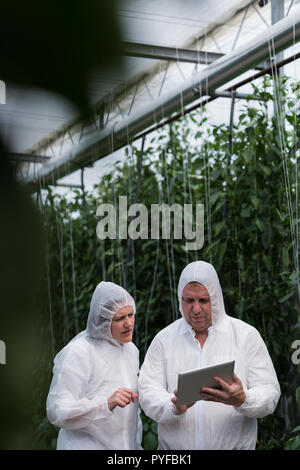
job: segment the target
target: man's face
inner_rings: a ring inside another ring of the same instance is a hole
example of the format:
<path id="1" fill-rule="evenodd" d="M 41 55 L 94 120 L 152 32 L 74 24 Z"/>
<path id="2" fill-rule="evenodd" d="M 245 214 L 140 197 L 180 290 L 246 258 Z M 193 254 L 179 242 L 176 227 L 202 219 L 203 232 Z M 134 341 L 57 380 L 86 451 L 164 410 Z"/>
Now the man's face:
<path id="1" fill-rule="evenodd" d="M 199 283 L 193 282 L 186 285 L 183 290 L 182 297 L 182 307 L 185 319 L 192 327 L 196 333 L 202 333 L 206 332 L 208 328 L 212 325 L 211 312 L 211 306 L 209 294 L 205 286 Z"/>
<path id="2" fill-rule="evenodd" d="M 111 332 L 113 337 L 120 343 L 127 343 L 132 341 L 135 317 L 132 307 L 127 306 L 118 310 L 115 314 L 112 320 L 111 327 Z"/>

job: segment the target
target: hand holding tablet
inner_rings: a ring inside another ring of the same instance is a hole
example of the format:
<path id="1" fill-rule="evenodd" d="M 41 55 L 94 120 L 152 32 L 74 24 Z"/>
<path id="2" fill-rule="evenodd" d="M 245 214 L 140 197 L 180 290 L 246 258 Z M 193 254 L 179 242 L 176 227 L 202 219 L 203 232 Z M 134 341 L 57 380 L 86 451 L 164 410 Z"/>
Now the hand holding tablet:
<path id="1" fill-rule="evenodd" d="M 246 397 L 241 381 L 234 373 L 234 368 L 235 360 L 228 362 L 219 364 L 179 374 L 178 379 L 178 389 L 174 391 L 175 397 L 171 400 L 175 408 L 175 413 L 182 414 L 198 400 L 213 401 L 236 406 L 240 406 L 244 401 Z"/>
<path id="2" fill-rule="evenodd" d="M 238 377 L 234 372 L 233 377 L 233 382 L 229 384 L 229 383 L 225 381 L 218 377 L 215 377 L 215 380 L 221 385 L 221 390 L 205 387 L 201 388 L 200 394 L 202 398 L 206 401 L 213 401 L 237 407 L 241 406 L 244 402 L 246 398 L 242 383 Z"/>

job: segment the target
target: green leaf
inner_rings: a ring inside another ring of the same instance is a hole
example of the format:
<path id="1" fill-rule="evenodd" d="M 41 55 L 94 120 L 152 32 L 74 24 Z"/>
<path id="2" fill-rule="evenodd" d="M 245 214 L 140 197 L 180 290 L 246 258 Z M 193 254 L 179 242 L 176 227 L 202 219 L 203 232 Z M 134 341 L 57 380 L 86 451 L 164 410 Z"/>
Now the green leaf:
<path id="1" fill-rule="evenodd" d="M 125 163 L 123 167 L 123 176 L 125 179 L 128 178 L 129 174 L 129 166 Z"/>
<path id="2" fill-rule="evenodd" d="M 256 220 L 255 222 L 260 231 L 263 232 L 264 230 L 264 225 L 261 220 L 257 219 Z"/>
<path id="3" fill-rule="evenodd" d="M 271 227 L 270 224 L 264 224 L 264 230 L 262 236 L 262 242 L 264 249 L 268 249 L 271 243 L 273 235 L 273 232 Z"/>
<path id="4" fill-rule="evenodd" d="M 271 172 L 270 168 L 269 168 L 266 166 L 260 163 L 259 162 L 259 166 L 266 175 L 268 176 L 272 173 Z"/>
<path id="5" fill-rule="evenodd" d="M 256 197 L 258 196 L 252 195 L 254 196 L 250 196 L 250 199 L 254 207 L 257 208 L 260 202 L 260 200 Z"/>
<path id="6" fill-rule="evenodd" d="M 242 209 L 241 214 L 242 217 L 246 218 L 250 217 L 251 213 L 251 209 L 249 207 L 247 208 Z"/>
<path id="7" fill-rule="evenodd" d="M 285 445 L 285 450 L 300 450 L 300 436 L 296 436 L 288 440 Z"/>
<path id="8" fill-rule="evenodd" d="M 275 209 L 277 214 L 279 217 L 281 222 L 285 221 L 284 220 L 284 217 L 283 217 L 277 207 L 276 209 Z"/>
<path id="9" fill-rule="evenodd" d="M 219 191 L 214 193 L 210 196 L 210 205 L 213 206 L 213 205 L 220 197 L 224 195 L 224 193 Z"/>
<path id="10" fill-rule="evenodd" d="M 222 221 L 218 223 L 215 226 L 215 234 L 217 237 L 225 225 L 226 221 Z"/>
<path id="11" fill-rule="evenodd" d="M 248 110 L 248 114 L 250 118 L 254 118 L 257 115 L 258 111 L 256 108 L 249 107 Z"/>
<path id="12" fill-rule="evenodd" d="M 156 422 L 152 422 L 150 427 L 153 433 L 156 434 L 157 432 L 157 424 Z"/>
<path id="13" fill-rule="evenodd" d="M 225 203 L 225 199 L 223 197 L 222 200 L 221 198 L 215 208 L 214 213 L 215 213 L 222 207 L 223 207 Z"/>
<path id="14" fill-rule="evenodd" d="M 250 149 L 247 149 L 243 152 L 243 156 L 245 161 L 247 164 L 251 162 L 253 160 L 254 152 L 252 148 L 248 148 Z"/>
<path id="15" fill-rule="evenodd" d="M 296 432 L 300 432 L 300 425 L 299 425 L 294 428 L 293 429 L 291 432 L 293 433 Z"/>
<path id="16" fill-rule="evenodd" d="M 281 303 L 283 303 L 284 302 L 294 294 L 293 290 L 292 292 L 290 292 L 286 295 L 280 298 L 279 301 Z"/>
<path id="17" fill-rule="evenodd" d="M 147 421 L 145 424 L 144 422 L 143 428 L 143 432 L 146 433 L 149 431 L 149 424 Z"/>
<path id="18" fill-rule="evenodd" d="M 143 446 L 145 450 L 155 450 L 157 446 L 158 440 L 157 441 L 157 437 L 150 429 L 143 437 Z"/>

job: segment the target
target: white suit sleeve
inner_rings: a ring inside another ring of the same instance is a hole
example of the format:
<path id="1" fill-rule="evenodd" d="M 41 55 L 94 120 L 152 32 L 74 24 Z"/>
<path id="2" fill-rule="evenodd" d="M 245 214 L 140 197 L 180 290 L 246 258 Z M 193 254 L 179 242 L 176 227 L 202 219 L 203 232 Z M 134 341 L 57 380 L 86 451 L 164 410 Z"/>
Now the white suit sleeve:
<path id="1" fill-rule="evenodd" d="M 274 367 L 266 346 L 257 330 L 253 328 L 248 335 L 246 345 L 247 375 L 247 380 L 245 392 L 247 397 L 244 402 L 240 407 L 236 407 L 237 411 L 250 418 L 260 418 L 273 413 L 277 405 L 280 395 L 280 388 Z"/>
<path id="2" fill-rule="evenodd" d="M 145 414 L 157 422 L 161 423 L 181 419 L 179 418 L 185 414 L 179 415 L 175 415 L 173 412 L 173 406 L 171 399 L 175 394 L 167 392 L 167 380 L 164 353 L 162 345 L 159 339 L 156 337 L 152 342 L 148 350 L 143 364 L 140 371 L 139 378 L 139 398 L 141 407 Z"/>
<path id="3" fill-rule="evenodd" d="M 49 421 L 57 427 L 73 430 L 83 428 L 92 422 L 109 416 L 113 413 L 108 409 L 107 397 L 98 396 L 92 399 L 88 399 L 84 395 L 88 383 L 90 366 L 89 365 L 89 358 L 86 352 L 73 347 L 66 351 L 54 367 L 52 380 L 46 404 L 47 414 Z"/>

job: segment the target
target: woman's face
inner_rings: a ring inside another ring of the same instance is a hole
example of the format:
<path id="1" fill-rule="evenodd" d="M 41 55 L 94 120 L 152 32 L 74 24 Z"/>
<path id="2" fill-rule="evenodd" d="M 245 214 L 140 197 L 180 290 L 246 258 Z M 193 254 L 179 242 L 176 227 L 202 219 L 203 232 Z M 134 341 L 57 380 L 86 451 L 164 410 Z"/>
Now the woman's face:
<path id="1" fill-rule="evenodd" d="M 111 332 L 113 337 L 120 343 L 127 343 L 133 340 L 132 339 L 135 319 L 133 308 L 129 306 L 125 306 L 117 311 L 114 316 L 112 320 L 111 327 Z"/>

